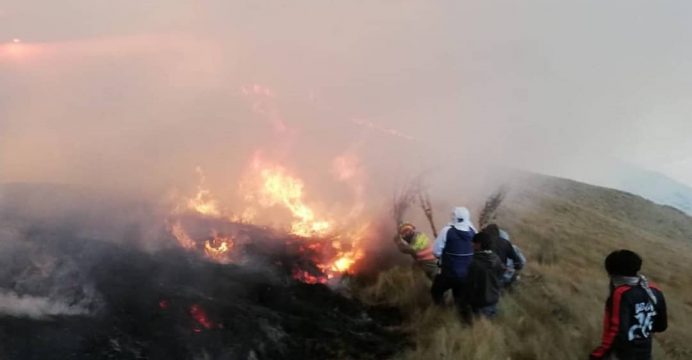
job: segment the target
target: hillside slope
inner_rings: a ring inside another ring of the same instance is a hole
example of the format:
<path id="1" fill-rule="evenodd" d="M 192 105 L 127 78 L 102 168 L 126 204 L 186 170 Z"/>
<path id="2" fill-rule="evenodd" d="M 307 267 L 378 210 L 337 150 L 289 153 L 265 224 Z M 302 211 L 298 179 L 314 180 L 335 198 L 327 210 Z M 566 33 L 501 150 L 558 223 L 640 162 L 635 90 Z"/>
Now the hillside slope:
<path id="1" fill-rule="evenodd" d="M 409 359 L 584 359 L 599 342 L 603 304 L 607 296 L 608 280 L 602 264 L 604 258 L 611 250 L 628 247 L 644 257 L 643 273 L 664 289 L 667 298 L 670 324 L 667 332 L 656 335 L 655 359 L 692 359 L 692 345 L 689 341 L 692 324 L 692 218 L 673 208 L 658 205 L 634 195 L 566 180 L 539 176 L 529 176 L 513 184 L 510 194 L 498 212 L 497 223 L 511 232 L 514 242 L 524 249 L 528 262 L 519 290 L 501 300 L 502 315 L 492 323 L 483 321 L 470 328 L 461 327 L 451 311 L 430 306 L 425 281 L 409 269 L 395 268 L 383 274 L 375 285 L 365 291 L 363 296 L 374 302 L 400 305 L 410 317 L 409 331 L 413 334 L 413 349 L 400 356 Z"/>
<path id="2" fill-rule="evenodd" d="M 656 172 L 638 169 L 634 169 L 624 173 L 620 178 L 615 188 L 640 195 L 657 203 L 675 207 L 689 214 L 692 214 L 692 188 L 682 183 Z"/>

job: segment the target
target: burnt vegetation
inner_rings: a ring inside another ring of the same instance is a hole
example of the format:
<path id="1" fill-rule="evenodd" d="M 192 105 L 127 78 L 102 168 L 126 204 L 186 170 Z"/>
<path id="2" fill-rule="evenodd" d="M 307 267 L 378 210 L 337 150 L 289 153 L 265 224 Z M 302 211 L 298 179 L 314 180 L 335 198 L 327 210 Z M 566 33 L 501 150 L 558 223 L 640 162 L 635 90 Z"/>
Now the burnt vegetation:
<path id="1" fill-rule="evenodd" d="M 300 283 L 290 276 L 297 266 L 306 271 L 318 271 L 310 261 L 310 254 L 300 249 L 294 241 L 278 241 L 277 237 L 286 235 L 251 225 L 225 223 L 223 230 L 243 235 L 248 241 L 239 249 L 246 260 L 241 264 L 221 264 L 210 261 L 197 252 L 186 251 L 178 247 L 164 247 L 155 251 L 144 251 L 130 239 L 101 239 L 84 236 L 85 228 L 73 225 L 56 227 L 53 221 L 25 219 L 10 209 L 1 213 L 5 270 L 0 273 L 0 288 L 17 295 L 19 307 L 13 315 L 0 313 L 0 353 L 3 359 L 270 359 L 387 358 L 400 349 L 404 340 L 396 329 L 401 320 L 397 309 L 368 306 L 325 285 Z M 41 307 L 27 313 L 35 299 L 61 305 L 47 312 Z M 75 315 L 60 312 L 78 305 L 83 312 Z M 161 243 L 173 242 L 163 233 Z M 136 238 L 139 231 L 130 230 L 127 234 Z"/>

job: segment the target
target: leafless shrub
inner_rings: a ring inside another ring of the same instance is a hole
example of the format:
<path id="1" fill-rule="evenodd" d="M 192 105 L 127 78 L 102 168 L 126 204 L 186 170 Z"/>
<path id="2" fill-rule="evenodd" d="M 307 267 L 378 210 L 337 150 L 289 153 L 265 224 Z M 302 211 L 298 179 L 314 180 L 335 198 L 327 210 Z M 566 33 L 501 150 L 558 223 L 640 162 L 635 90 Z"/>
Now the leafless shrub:
<path id="1" fill-rule="evenodd" d="M 416 180 L 404 186 L 394 195 L 392 203 L 391 213 L 396 225 L 400 224 L 403 220 L 405 214 L 410 207 L 419 197 L 422 187 L 420 181 Z"/>
<path id="2" fill-rule="evenodd" d="M 480 213 L 479 222 L 479 226 L 482 228 L 491 223 L 492 223 L 496 216 L 496 213 L 506 196 L 508 189 L 503 186 L 494 193 L 489 196 L 485 203 L 483 208 Z"/>

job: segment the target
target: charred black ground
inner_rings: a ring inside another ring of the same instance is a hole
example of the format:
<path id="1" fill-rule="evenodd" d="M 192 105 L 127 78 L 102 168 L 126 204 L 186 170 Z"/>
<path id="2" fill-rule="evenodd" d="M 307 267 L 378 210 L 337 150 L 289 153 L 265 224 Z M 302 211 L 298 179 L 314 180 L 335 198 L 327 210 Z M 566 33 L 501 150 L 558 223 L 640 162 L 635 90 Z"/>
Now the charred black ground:
<path id="1" fill-rule="evenodd" d="M 15 210 L 4 208 L 1 214 L 3 253 L 0 289 L 26 300 L 28 296 L 53 301 L 71 309 L 82 309 L 86 313 L 75 315 L 63 314 L 58 310 L 31 315 L 0 313 L 0 353 L 3 359 L 307 359 L 388 358 L 400 349 L 406 339 L 395 329 L 401 321 L 397 310 L 370 308 L 349 297 L 345 291 L 337 291 L 324 285 L 303 284 L 292 279 L 290 275 L 297 262 L 304 268 L 309 262 L 287 242 L 274 241 L 277 235 L 269 230 L 246 225 L 226 230 L 240 232 L 251 241 L 242 249 L 247 259 L 242 265 L 213 263 L 196 253 L 172 247 L 155 251 L 145 251 L 126 242 L 117 242 L 84 236 L 86 232 L 73 224 L 57 227 L 55 222 L 38 221 L 34 224 L 26 218 L 19 219 Z"/>

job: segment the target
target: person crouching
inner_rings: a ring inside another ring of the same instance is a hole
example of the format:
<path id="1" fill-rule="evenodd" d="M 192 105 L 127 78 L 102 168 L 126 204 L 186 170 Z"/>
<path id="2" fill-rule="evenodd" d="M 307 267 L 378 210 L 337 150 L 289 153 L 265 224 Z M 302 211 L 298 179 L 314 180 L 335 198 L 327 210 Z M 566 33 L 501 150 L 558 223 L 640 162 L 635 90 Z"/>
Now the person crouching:
<path id="1" fill-rule="evenodd" d="M 429 279 L 433 281 L 439 270 L 435 256 L 434 258 L 431 242 L 425 233 L 418 231 L 412 223 L 406 222 L 399 225 L 398 234 L 395 236 L 394 241 L 400 252 L 411 255 L 415 261 L 415 265 L 424 272 Z"/>

